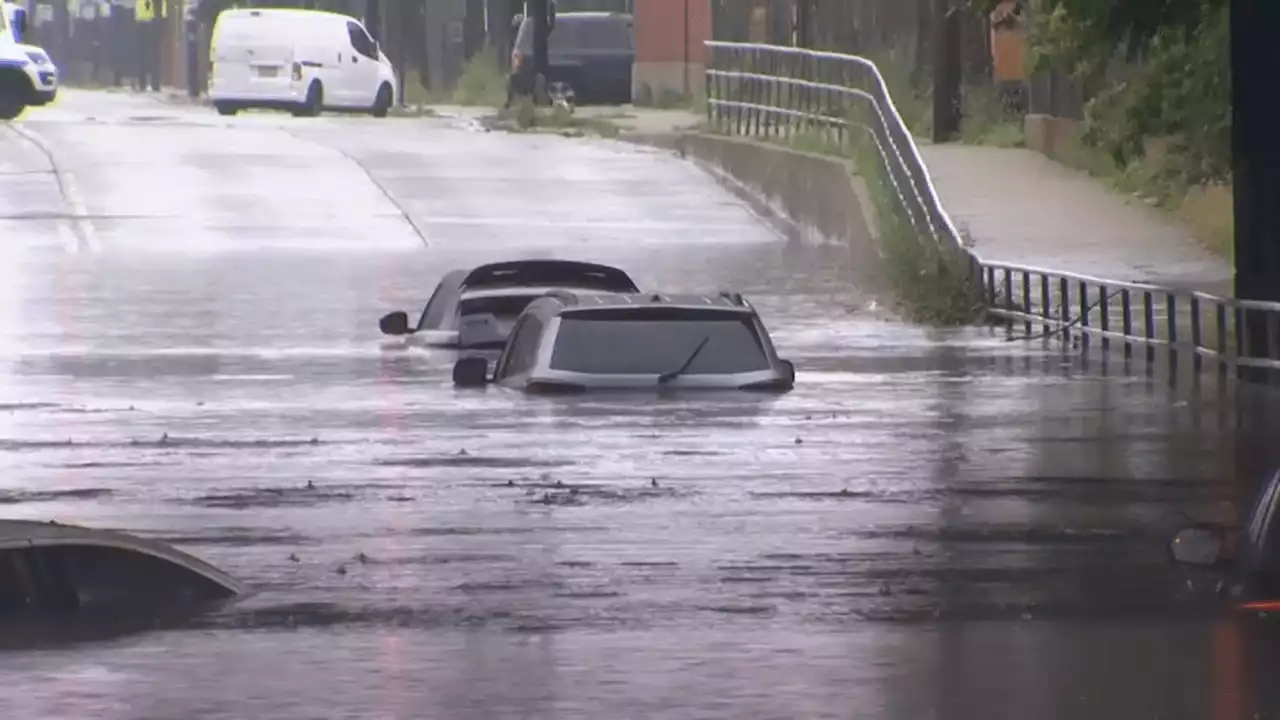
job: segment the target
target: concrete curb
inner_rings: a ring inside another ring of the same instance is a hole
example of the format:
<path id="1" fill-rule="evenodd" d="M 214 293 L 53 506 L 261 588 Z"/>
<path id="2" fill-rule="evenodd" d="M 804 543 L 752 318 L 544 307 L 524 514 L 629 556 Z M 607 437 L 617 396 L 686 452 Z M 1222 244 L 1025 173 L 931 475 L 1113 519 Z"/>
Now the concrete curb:
<path id="1" fill-rule="evenodd" d="M 670 151 L 698 165 L 747 204 L 755 214 L 789 240 L 818 244 L 838 244 L 850 251 L 850 262 L 860 288 L 875 295 L 891 294 L 883 263 L 875 213 L 866 187 L 849 160 L 799 151 L 758 141 L 692 132 L 632 132 L 620 134 L 620 140 Z"/>

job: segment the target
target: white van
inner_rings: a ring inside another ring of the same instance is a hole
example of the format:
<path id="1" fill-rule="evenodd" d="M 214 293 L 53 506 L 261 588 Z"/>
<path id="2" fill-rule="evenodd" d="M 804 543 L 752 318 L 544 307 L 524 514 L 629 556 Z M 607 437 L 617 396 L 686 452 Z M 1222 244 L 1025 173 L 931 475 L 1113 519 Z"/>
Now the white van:
<path id="1" fill-rule="evenodd" d="M 228 9 L 217 15 L 211 38 L 209 96 L 220 115 L 232 115 L 246 108 L 266 108 L 288 110 L 299 116 L 315 116 L 325 109 L 368 112 L 376 117 L 385 117 L 395 102 L 396 75 L 393 66 L 359 21 L 349 16 L 329 12 L 289 9 Z"/>

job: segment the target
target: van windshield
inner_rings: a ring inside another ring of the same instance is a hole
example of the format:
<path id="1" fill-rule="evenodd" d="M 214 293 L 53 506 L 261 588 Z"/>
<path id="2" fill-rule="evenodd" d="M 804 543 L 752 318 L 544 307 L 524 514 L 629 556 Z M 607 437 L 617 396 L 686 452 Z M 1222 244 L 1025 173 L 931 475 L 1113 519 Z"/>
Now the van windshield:
<path id="1" fill-rule="evenodd" d="M 605 51 L 627 52 L 633 50 L 634 40 L 631 20 L 627 16 L 584 17 L 560 16 L 548 39 L 548 52 Z M 525 54 L 532 54 L 532 22 L 527 17 L 521 24 L 516 40 L 516 49 Z"/>
<path id="2" fill-rule="evenodd" d="M 623 310 L 562 313 L 550 363 L 552 369 L 595 374 L 661 374 L 679 369 L 701 345 L 701 349 L 686 370 L 686 374 L 731 374 L 768 370 L 770 365 L 751 317 L 742 313 L 673 309 L 661 314 Z"/>

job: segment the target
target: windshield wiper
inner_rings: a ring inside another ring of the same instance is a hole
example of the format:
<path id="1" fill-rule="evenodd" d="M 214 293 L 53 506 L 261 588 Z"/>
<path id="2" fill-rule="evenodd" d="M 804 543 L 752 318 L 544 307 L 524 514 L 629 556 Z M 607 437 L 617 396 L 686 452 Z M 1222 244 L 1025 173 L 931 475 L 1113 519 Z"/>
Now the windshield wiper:
<path id="1" fill-rule="evenodd" d="M 700 342 L 680 367 L 674 370 L 660 374 L 657 381 L 660 384 L 665 384 L 681 376 L 693 363 L 701 351 L 710 340 L 710 334 Z"/>

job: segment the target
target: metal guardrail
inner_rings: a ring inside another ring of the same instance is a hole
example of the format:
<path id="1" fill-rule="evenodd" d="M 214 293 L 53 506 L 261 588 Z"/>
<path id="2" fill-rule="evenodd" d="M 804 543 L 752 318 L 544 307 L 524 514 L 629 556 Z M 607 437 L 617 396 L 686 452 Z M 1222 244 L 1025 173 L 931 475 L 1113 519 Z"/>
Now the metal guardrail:
<path id="1" fill-rule="evenodd" d="M 1212 366 L 1223 379 L 1244 368 L 1280 369 L 1280 303 L 1238 300 L 1196 291 L 1094 277 L 1038 267 L 986 261 L 968 247 L 943 206 L 910 131 L 897 110 L 884 79 L 874 62 L 858 56 L 783 46 L 709 41 L 706 75 L 708 121 L 713 128 L 726 133 L 780 140 L 816 133 L 830 135 L 843 146 L 859 132 L 872 140 L 902 216 L 921 238 L 929 238 L 941 249 L 962 254 L 981 290 L 989 315 L 999 319 L 1012 333 L 1020 324 L 1025 339 L 1057 337 L 1086 349 L 1122 350 L 1126 359 L 1143 359 L 1177 369 L 1183 358 L 1198 372 Z M 1242 349 L 1251 347 L 1265 351 L 1246 357 Z"/>

